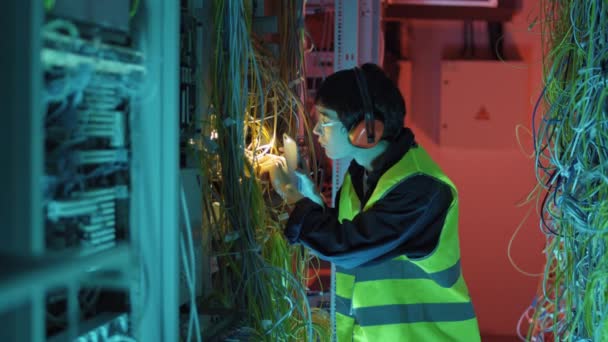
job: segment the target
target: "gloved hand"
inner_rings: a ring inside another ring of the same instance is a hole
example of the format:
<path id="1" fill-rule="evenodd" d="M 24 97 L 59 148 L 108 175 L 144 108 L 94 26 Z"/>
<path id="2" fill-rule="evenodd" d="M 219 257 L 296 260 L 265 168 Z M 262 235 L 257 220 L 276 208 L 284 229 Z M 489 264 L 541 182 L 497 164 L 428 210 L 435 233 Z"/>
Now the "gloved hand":
<path id="1" fill-rule="evenodd" d="M 321 206 L 324 206 L 324 202 L 323 199 L 316 189 L 314 182 L 306 175 L 298 171 L 294 171 L 298 181 L 298 189 L 301 194 L 305 197 L 310 199 Z"/>
<path id="2" fill-rule="evenodd" d="M 270 165 L 269 170 L 270 179 L 274 189 L 283 199 L 288 204 L 293 204 L 304 197 L 298 190 L 298 184 L 293 182 L 294 180 L 288 173 L 285 158 L 281 157 L 277 157 L 274 164 Z"/>
<path id="3" fill-rule="evenodd" d="M 274 189 L 288 204 L 293 204 L 305 196 L 320 205 L 325 206 L 322 197 L 317 193 L 316 188 L 312 180 L 303 173 L 296 171 L 293 175 L 289 173 L 286 161 L 284 157 L 269 154 L 262 157 L 259 163 L 259 174 L 263 174 L 267 172 L 269 174 L 271 183 Z"/>

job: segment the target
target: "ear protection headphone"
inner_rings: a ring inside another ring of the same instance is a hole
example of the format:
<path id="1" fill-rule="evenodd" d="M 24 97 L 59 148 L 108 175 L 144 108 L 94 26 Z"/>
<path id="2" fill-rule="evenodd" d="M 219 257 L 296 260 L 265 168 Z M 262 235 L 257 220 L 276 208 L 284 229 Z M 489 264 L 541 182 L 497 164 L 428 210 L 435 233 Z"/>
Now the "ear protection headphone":
<path id="1" fill-rule="evenodd" d="M 352 70 L 354 70 L 356 80 L 362 100 L 363 106 L 364 120 L 355 125 L 349 132 L 349 141 L 355 146 L 361 148 L 370 148 L 376 145 L 382 137 L 384 129 L 384 122 L 374 118 L 373 105 L 369 94 L 365 76 L 360 68 L 356 67 Z"/>

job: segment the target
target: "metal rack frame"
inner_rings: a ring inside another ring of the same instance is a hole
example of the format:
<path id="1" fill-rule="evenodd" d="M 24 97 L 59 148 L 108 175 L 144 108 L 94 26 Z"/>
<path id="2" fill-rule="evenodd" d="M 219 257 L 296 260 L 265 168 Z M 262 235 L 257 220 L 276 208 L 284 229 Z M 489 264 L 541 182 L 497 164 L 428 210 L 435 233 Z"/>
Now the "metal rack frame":
<path id="1" fill-rule="evenodd" d="M 150 87 L 148 96 L 142 100 L 138 117 L 133 123 L 131 217 L 131 241 L 108 250 L 104 253 L 84 257 L 71 254 L 58 255 L 45 251 L 42 194 L 44 147 L 42 88 L 42 27 L 45 16 L 43 2 L 31 0 L 7 1 L 0 13 L 0 26 L 5 37 L 1 41 L 0 74 L 4 75 L 0 88 L 0 102 L 3 106 L 0 130 L 0 181 L 2 186 L 0 211 L 2 220 L 0 246 L 0 341 L 45 341 L 45 291 L 52 286 L 73 286 L 91 266 L 103 265 L 121 270 L 137 261 L 129 287 L 133 304 L 131 312 L 135 338 L 142 341 L 178 340 L 178 211 L 178 66 L 179 4 L 171 1 L 153 0 L 142 1 L 137 15 L 133 21 L 135 41 L 147 57 L 146 68 Z"/>

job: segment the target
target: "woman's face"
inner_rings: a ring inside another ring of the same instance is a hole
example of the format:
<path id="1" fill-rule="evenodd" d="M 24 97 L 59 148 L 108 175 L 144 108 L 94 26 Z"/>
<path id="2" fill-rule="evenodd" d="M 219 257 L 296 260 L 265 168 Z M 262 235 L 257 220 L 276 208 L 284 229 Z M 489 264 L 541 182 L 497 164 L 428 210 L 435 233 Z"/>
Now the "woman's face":
<path id="1" fill-rule="evenodd" d="M 318 120 L 312 132 L 317 135 L 320 144 L 324 149 L 327 156 L 331 159 L 340 159 L 354 155 L 354 146 L 350 143 L 347 130 L 339 120 L 336 111 L 319 105 L 315 106 L 318 116 Z"/>

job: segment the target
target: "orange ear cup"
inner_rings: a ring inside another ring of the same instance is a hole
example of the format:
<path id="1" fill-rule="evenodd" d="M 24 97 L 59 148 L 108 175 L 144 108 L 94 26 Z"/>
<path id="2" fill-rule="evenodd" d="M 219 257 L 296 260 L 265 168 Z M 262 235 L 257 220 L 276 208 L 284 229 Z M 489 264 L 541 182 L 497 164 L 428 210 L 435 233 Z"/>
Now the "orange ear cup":
<path id="1" fill-rule="evenodd" d="M 361 148 L 370 148 L 374 146 L 379 142 L 382 137 L 384 129 L 384 125 L 382 121 L 378 120 L 374 120 L 374 141 L 370 143 L 368 140 L 368 136 L 366 128 L 365 121 L 362 121 L 350 130 L 349 135 L 350 142 L 355 146 Z"/>

